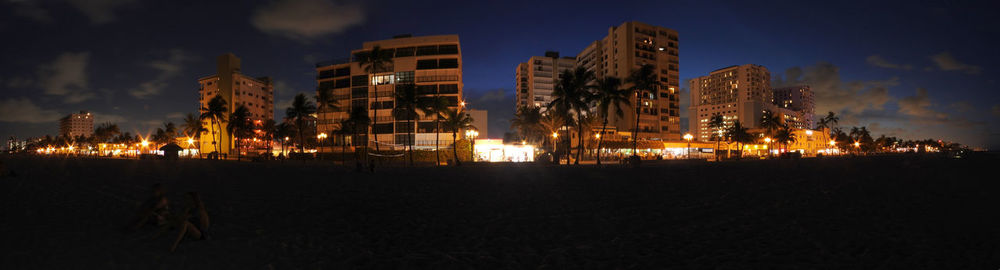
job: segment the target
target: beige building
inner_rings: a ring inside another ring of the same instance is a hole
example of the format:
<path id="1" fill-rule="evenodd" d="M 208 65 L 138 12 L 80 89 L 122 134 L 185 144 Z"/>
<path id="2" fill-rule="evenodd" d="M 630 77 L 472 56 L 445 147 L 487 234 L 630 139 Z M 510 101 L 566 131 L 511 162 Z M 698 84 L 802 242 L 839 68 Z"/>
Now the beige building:
<path id="1" fill-rule="evenodd" d="M 334 139 L 334 144 L 358 142 L 368 141 L 368 147 L 375 147 L 375 138 L 365 139 L 371 134 L 376 134 L 381 148 L 400 149 L 408 143 L 415 143 L 415 148 L 433 148 L 435 144 L 435 118 L 418 112 L 415 127 L 410 125 L 407 120 L 393 117 L 392 111 L 395 107 L 393 95 L 396 85 L 406 83 L 414 83 L 420 98 L 444 97 L 452 110 L 462 105 L 463 86 L 462 79 L 462 58 L 458 35 L 420 36 L 402 35 L 386 40 L 364 42 L 361 49 L 353 50 L 350 58 L 319 63 L 316 66 L 318 87 L 316 91 L 332 91 L 338 109 L 324 110 L 318 113 L 317 131 L 321 133 L 333 134 L 339 127 L 339 122 L 348 117 L 350 110 L 366 110 L 373 123 L 367 133 L 363 133 L 357 138 L 348 138 L 346 142 L 341 142 L 339 138 Z M 391 69 L 371 75 L 357 61 L 357 55 L 371 50 L 377 46 L 393 54 Z M 451 143 L 451 134 L 443 131 L 440 137 L 441 145 L 446 146 Z M 324 150 L 340 150 L 339 146 Z M 408 137 L 407 130 L 412 132 Z"/>
<path id="2" fill-rule="evenodd" d="M 531 56 L 528 61 L 520 63 L 516 70 L 516 102 L 515 112 L 518 108 L 525 107 L 539 107 L 543 113 L 548 105 L 553 100 L 552 93 L 560 74 L 564 71 L 571 70 L 575 67 L 576 61 L 575 57 L 560 57 L 558 52 L 545 52 L 545 56 Z"/>
<path id="3" fill-rule="evenodd" d="M 680 140 L 679 101 L 679 75 L 678 38 L 677 31 L 671 29 L 633 21 L 609 28 L 607 36 L 593 42 L 576 56 L 577 64 L 594 72 L 596 77 L 614 76 L 625 80 L 631 72 L 646 64 L 653 65 L 660 85 L 659 89 L 645 89 L 641 94 L 641 102 L 633 101 L 634 106 L 636 102 L 640 111 L 638 138 L 656 140 Z M 608 124 L 615 126 L 619 132 L 632 131 L 636 124 L 635 106 L 625 109 L 625 117 L 619 118 L 612 115 Z"/>
<path id="4" fill-rule="evenodd" d="M 689 130 L 696 140 L 703 141 L 711 141 L 711 134 L 721 132 L 708 126 L 711 117 L 716 114 L 722 115 L 726 126 L 731 125 L 733 121 L 739 120 L 744 127 L 751 128 L 759 127 L 763 110 L 772 109 L 772 90 L 770 86 L 770 73 L 765 67 L 758 65 L 746 64 L 738 66 L 731 66 L 713 71 L 707 76 L 698 77 L 690 80 L 691 96 Z"/>
<path id="5" fill-rule="evenodd" d="M 225 117 L 227 122 L 230 114 L 239 106 L 246 106 L 249 110 L 251 119 L 255 124 L 259 124 L 268 119 L 274 119 L 273 83 L 269 77 L 253 77 L 245 75 L 241 72 L 240 65 L 241 59 L 230 53 L 217 56 L 217 74 L 205 77 L 199 79 L 199 102 L 200 108 L 207 108 L 209 101 L 218 95 L 226 100 L 228 112 Z M 199 139 L 201 153 L 210 153 L 216 151 L 213 141 L 219 144 L 219 152 L 225 154 L 233 154 L 233 137 L 226 131 L 227 124 L 223 123 L 220 130 L 218 124 L 215 128 L 214 140 L 210 123 L 207 119 L 204 124 L 210 131 L 202 134 Z M 247 143 L 251 147 L 261 146 Z"/>
<path id="6" fill-rule="evenodd" d="M 81 111 L 78 113 L 72 113 L 60 119 L 60 136 L 74 138 L 80 136 L 92 136 L 94 129 L 94 120 L 92 115 L 87 111 Z"/>
<path id="7" fill-rule="evenodd" d="M 471 124 L 477 131 L 479 134 L 478 138 L 482 138 L 483 139 L 488 138 L 488 111 L 484 110 L 468 109 L 464 111 L 474 120 Z"/>

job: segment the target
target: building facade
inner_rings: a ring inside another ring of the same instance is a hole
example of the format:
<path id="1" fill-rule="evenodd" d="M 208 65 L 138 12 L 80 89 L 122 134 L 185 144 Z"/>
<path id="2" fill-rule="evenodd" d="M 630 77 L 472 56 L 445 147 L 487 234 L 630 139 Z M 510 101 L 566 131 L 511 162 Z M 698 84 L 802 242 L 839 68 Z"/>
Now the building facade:
<path id="1" fill-rule="evenodd" d="M 809 85 L 800 85 L 798 86 L 775 88 L 773 90 L 773 103 L 776 107 L 776 111 L 781 113 L 781 117 L 789 126 L 799 129 L 809 129 L 814 126 L 815 108 L 814 94 Z"/>
<path id="2" fill-rule="evenodd" d="M 92 135 L 94 130 L 93 126 L 94 122 L 93 115 L 86 111 L 81 111 L 78 113 L 72 113 L 60 119 L 60 136 L 72 138 L 80 136 L 84 136 L 88 137 Z"/>
<path id="3" fill-rule="evenodd" d="M 217 74 L 205 77 L 199 79 L 199 108 L 207 108 L 209 101 L 216 96 L 221 96 L 226 102 L 227 111 L 224 119 L 228 121 L 229 116 L 238 106 L 245 106 L 249 111 L 252 122 L 259 125 L 265 120 L 274 119 L 274 90 L 272 80 L 268 77 L 254 77 L 245 75 L 240 71 L 241 59 L 230 53 L 217 56 Z M 199 135 L 199 150 L 203 153 L 209 153 L 217 151 L 224 154 L 234 154 L 234 139 L 227 130 L 227 123 L 213 123 L 209 120 L 205 120 L 203 124 L 209 131 Z M 250 142 L 240 144 L 252 147 L 260 147 Z"/>
<path id="4" fill-rule="evenodd" d="M 414 83 L 420 99 L 443 97 L 451 110 L 462 106 L 463 85 L 462 80 L 462 58 L 458 35 L 420 36 L 402 35 L 386 40 L 364 42 L 361 49 L 353 50 L 350 58 L 318 63 L 316 67 L 318 88 L 317 95 L 322 91 L 332 91 L 333 106 L 318 112 L 317 132 L 330 134 L 339 129 L 339 123 L 348 117 L 352 110 L 365 110 L 372 121 L 372 125 L 356 137 L 351 136 L 343 141 L 334 140 L 334 144 L 342 143 L 354 146 L 366 142 L 368 147 L 375 147 L 375 138 L 367 137 L 375 133 L 380 148 L 399 149 L 408 144 L 414 144 L 414 148 L 433 148 L 437 137 L 435 117 L 418 111 L 412 126 L 408 119 L 393 117 L 394 95 L 397 85 Z M 390 53 L 392 62 L 388 70 L 380 70 L 371 75 L 358 61 L 360 56 L 372 51 L 375 46 Z M 451 134 L 442 130 L 439 139 L 442 146 L 451 145 Z M 329 151 L 340 149 L 332 146 Z"/>
<path id="5" fill-rule="evenodd" d="M 558 52 L 545 52 L 545 56 L 531 56 L 528 61 L 520 63 L 516 70 L 516 103 L 515 111 L 522 107 L 539 107 L 543 113 L 548 105 L 553 99 L 552 94 L 555 84 L 563 71 L 571 70 L 575 67 L 576 61 L 575 57 L 560 57 Z"/>
<path id="6" fill-rule="evenodd" d="M 709 75 L 690 79 L 691 95 L 689 130 L 696 140 L 703 141 L 712 140 L 711 135 L 722 131 L 715 129 L 711 129 L 708 125 L 712 116 L 717 114 L 722 115 L 726 126 L 732 125 L 733 121 L 740 121 L 743 126 L 749 128 L 759 127 L 761 118 L 764 110 L 773 109 L 772 100 L 772 90 L 770 86 L 770 73 L 764 66 L 751 64 L 732 66 L 712 71 Z"/>
<path id="7" fill-rule="evenodd" d="M 465 111 L 473 120 L 471 124 L 477 131 L 479 134 L 479 138 L 488 138 L 488 111 L 484 110 L 470 109 L 466 109 Z"/>
<path id="8" fill-rule="evenodd" d="M 631 72 L 647 64 L 653 66 L 659 83 L 658 89 L 642 89 L 640 94 L 625 111 L 623 118 L 612 115 L 609 119 L 609 124 L 615 127 L 618 131 L 631 133 L 636 124 L 635 112 L 639 110 L 639 139 L 656 140 L 680 140 L 679 93 L 679 48 L 677 30 L 632 21 L 608 28 L 607 36 L 593 42 L 577 55 L 575 64 L 594 72 L 596 79 L 608 76 L 618 77 L 624 82 Z M 624 87 L 631 87 L 627 83 Z"/>

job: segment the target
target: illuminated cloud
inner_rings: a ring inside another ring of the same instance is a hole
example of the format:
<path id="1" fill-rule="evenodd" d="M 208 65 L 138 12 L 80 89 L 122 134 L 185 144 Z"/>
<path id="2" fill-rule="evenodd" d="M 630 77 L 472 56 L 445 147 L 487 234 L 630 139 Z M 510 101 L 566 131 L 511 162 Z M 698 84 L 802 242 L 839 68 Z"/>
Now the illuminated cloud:
<path id="1" fill-rule="evenodd" d="M 185 62 L 193 61 L 193 57 L 189 56 L 186 52 L 178 49 L 169 50 L 169 56 L 164 60 L 156 60 L 151 62 L 148 66 L 157 70 L 157 76 L 153 79 L 142 83 L 136 88 L 131 89 L 128 91 L 130 95 L 138 99 L 146 99 L 159 94 L 168 86 L 168 81 L 173 78 L 179 75 Z"/>
<path id="2" fill-rule="evenodd" d="M 88 84 L 89 80 L 86 72 L 89 60 L 89 52 L 83 52 L 79 53 L 64 53 L 59 56 L 51 63 L 41 65 L 38 70 L 38 84 L 45 94 L 49 95 L 62 97 L 64 103 L 79 103 L 95 97 L 94 93 L 88 89 Z"/>
<path id="3" fill-rule="evenodd" d="M 326 0 L 277 0 L 259 7 L 253 14 L 251 22 L 256 28 L 263 32 L 304 42 L 331 34 L 339 33 L 352 26 L 362 23 L 365 18 L 364 11 L 360 4 L 348 3 L 339 3 Z"/>
<path id="4" fill-rule="evenodd" d="M 931 60 L 935 63 L 938 69 L 944 71 L 960 71 L 964 72 L 968 74 L 977 75 L 981 72 L 981 67 L 973 65 L 962 63 L 957 60 L 948 52 L 943 52 L 936 55 L 930 56 Z"/>
<path id="5" fill-rule="evenodd" d="M 43 109 L 32 102 L 29 98 L 13 98 L 0 100 L 0 122 L 29 123 L 55 123 L 61 116 L 58 112 L 51 110 Z"/>
<path id="6" fill-rule="evenodd" d="M 898 101 L 898 106 L 899 108 L 898 113 L 913 117 L 918 121 L 936 121 L 945 120 L 949 117 L 947 114 L 933 110 L 931 107 L 933 104 L 931 99 L 928 94 L 927 90 L 923 88 L 917 88 L 916 95 L 902 98 Z"/>
<path id="7" fill-rule="evenodd" d="M 880 81 L 843 81 L 840 77 L 838 66 L 826 62 L 822 62 L 804 68 L 796 67 L 787 69 L 783 80 L 781 76 L 773 76 L 772 87 L 779 87 L 808 84 L 814 92 L 816 106 L 815 111 L 819 114 L 824 115 L 830 111 L 849 117 L 856 116 L 868 110 L 882 110 L 884 105 L 892 99 L 888 93 L 888 87 L 898 85 L 898 78 L 891 78 Z"/>
<path id="8" fill-rule="evenodd" d="M 896 69 L 911 70 L 913 67 L 910 65 L 903 65 L 892 63 L 878 55 L 870 55 L 866 60 L 867 63 L 874 66 L 883 68 Z"/>

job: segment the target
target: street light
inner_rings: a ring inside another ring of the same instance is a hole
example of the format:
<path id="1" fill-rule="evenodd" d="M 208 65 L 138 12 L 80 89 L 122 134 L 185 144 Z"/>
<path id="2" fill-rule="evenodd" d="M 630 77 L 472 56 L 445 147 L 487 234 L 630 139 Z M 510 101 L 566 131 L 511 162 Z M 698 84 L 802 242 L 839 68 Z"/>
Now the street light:
<path id="1" fill-rule="evenodd" d="M 553 153 L 557 151 L 557 144 L 558 134 L 557 132 L 553 132 L 552 134 L 553 140 Z"/>
<path id="2" fill-rule="evenodd" d="M 772 139 L 768 137 L 767 136 L 764 140 L 767 144 L 768 145 L 767 149 L 768 153 L 768 157 L 770 157 L 772 156 L 771 147 L 771 143 Z"/>
<path id="3" fill-rule="evenodd" d="M 473 129 L 468 129 L 465 134 L 468 139 L 469 139 L 470 143 L 470 162 L 475 162 L 474 157 L 474 144 L 475 138 L 479 135 L 478 131 L 477 131 Z"/>
<path id="4" fill-rule="evenodd" d="M 687 154 L 687 158 L 690 159 L 690 147 L 691 141 L 693 138 L 693 137 L 689 132 L 682 137 L 687 141 L 687 150 L 686 148 Z"/>

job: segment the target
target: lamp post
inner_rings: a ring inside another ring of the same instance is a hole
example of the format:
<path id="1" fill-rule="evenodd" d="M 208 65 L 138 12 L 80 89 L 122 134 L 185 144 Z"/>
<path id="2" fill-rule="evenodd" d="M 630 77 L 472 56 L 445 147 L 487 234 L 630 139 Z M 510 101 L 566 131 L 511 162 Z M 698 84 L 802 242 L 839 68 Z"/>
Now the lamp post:
<path id="1" fill-rule="evenodd" d="M 552 142 L 553 146 L 553 153 L 557 151 L 557 144 L 558 134 L 557 132 L 553 132 L 552 134 L 553 140 Z"/>
<path id="2" fill-rule="evenodd" d="M 687 155 L 687 159 L 690 159 L 690 147 L 691 141 L 693 138 L 693 137 L 689 132 L 682 137 L 687 141 L 687 149 L 686 147 Z"/>
<path id="3" fill-rule="evenodd" d="M 772 157 L 771 146 L 772 139 L 768 137 L 767 137 L 764 139 L 767 144 L 768 157 L 770 158 Z"/>
<path id="4" fill-rule="evenodd" d="M 831 152 L 834 148 L 835 150 L 836 142 L 835 140 L 831 140 L 829 141 L 830 147 Z"/>
<path id="5" fill-rule="evenodd" d="M 325 132 L 323 132 L 317 135 L 317 139 L 319 140 L 318 144 L 319 144 L 318 148 L 321 149 L 323 144 L 323 143 L 328 136 Z"/>
<path id="6" fill-rule="evenodd" d="M 470 141 L 470 162 L 475 162 L 474 157 L 474 141 L 477 136 L 478 138 L 478 133 L 479 132 L 474 129 L 468 129 L 465 134 L 467 139 Z"/>

